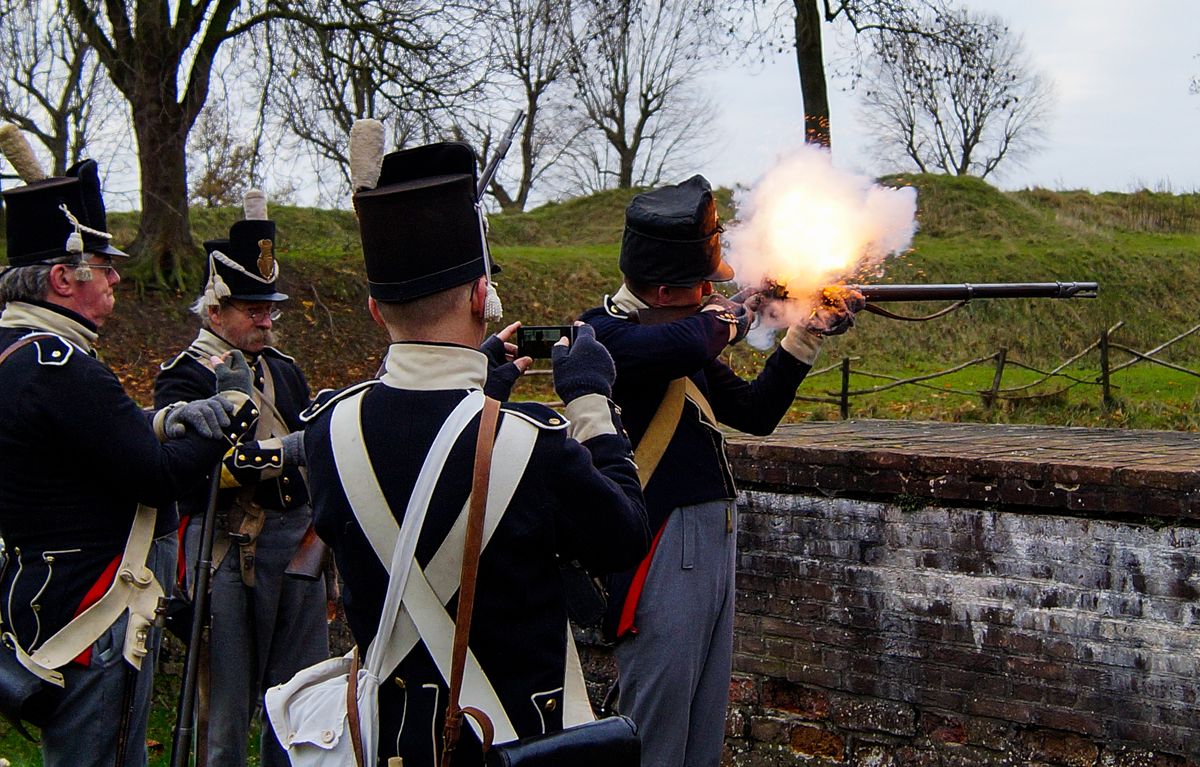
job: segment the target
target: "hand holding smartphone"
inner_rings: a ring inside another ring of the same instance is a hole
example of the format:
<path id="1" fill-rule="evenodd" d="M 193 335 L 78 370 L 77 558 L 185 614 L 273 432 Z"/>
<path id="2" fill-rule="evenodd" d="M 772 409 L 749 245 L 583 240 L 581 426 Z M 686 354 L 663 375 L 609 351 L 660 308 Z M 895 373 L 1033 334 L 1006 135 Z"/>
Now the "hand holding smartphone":
<path id="1" fill-rule="evenodd" d="M 553 325 L 551 326 L 524 326 L 518 329 L 516 338 L 517 346 L 517 357 L 527 356 L 536 359 L 549 359 L 551 355 L 551 349 L 561 338 L 566 337 L 573 341 L 575 337 L 575 325 Z"/>

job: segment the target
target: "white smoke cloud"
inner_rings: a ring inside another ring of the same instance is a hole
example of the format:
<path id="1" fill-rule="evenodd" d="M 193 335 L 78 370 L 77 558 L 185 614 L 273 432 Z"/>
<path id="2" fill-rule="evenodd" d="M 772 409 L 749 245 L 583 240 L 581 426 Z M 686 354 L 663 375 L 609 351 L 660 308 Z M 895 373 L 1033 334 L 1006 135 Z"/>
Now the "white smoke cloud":
<path id="1" fill-rule="evenodd" d="M 779 329 L 808 315 L 824 286 L 877 269 L 888 255 L 909 249 L 916 229 L 916 190 L 910 187 L 898 188 L 881 187 L 868 177 L 834 168 L 829 151 L 806 144 L 770 171 L 748 193 L 737 198 L 740 222 L 728 229 L 725 258 L 735 270 L 737 283 L 744 288 L 756 288 L 771 280 L 787 287 L 791 299 L 763 318 L 764 324 Z M 771 338 L 757 334 L 756 342 L 770 344 Z"/>

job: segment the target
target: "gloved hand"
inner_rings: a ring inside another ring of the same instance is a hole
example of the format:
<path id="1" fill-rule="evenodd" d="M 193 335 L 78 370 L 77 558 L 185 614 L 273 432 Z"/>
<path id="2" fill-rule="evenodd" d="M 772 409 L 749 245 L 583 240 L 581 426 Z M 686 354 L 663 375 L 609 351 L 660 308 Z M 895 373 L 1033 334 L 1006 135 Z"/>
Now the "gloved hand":
<path id="1" fill-rule="evenodd" d="M 718 293 L 712 293 L 705 300 L 701 308 L 701 312 L 716 312 L 722 320 L 727 322 L 733 327 L 729 344 L 733 345 L 744 339 L 752 324 L 755 316 L 753 311 L 748 306 L 730 299 Z"/>
<path id="2" fill-rule="evenodd" d="M 815 308 L 805 324 L 805 330 L 819 336 L 827 336 L 843 334 L 853 327 L 855 315 L 865 307 L 866 301 L 861 292 L 837 286 L 826 287 L 822 293 L 822 302 Z"/>
<path id="3" fill-rule="evenodd" d="M 599 394 L 611 398 L 612 386 L 616 376 L 615 366 L 608 350 L 596 340 L 594 330 L 590 325 L 579 323 L 576 327 L 576 336 L 574 342 L 568 342 L 564 339 L 554 345 L 551 351 L 554 387 L 565 404 L 586 394 Z"/>
<path id="4" fill-rule="evenodd" d="M 214 370 L 216 377 L 216 385 L 218 393 L 233 392 L 239 392 L 248 397 L 252 396 L 253 388 L 253 375 L 241 350 L 234 350 L 229 353 L 228 361 L 214 356 Z"/>
<path id="5" fill-rule="evenodd" d="M 230 404 L 231 422 L 223 435 L 233 444 L 237 442 L 241 436 L 253 429 L 258 413 L 253 401 L 253 374 L 241 351 L 235 349 L 229 353 L 227 360 L 215 355 L 210 358 L 216 378 L 217 396 Z"/>
<path id="6" fill-rule="evenodd" d="M 219 396 L 214 396 L 207 399 L 184 403 L 174 406 L 167 412 L 163 425 L 164 432 L 168 438 L 183 438 L 189 430 L 206 439 L 219 439 L 225 437 L 225 431 L 231 423 L 230 417 L 234 411 L 234 404 Z"/>
<path id="7" fill-rule="evenodd" d="M 288 466 L 306 466 L 306 455 L 304 439 L 304 431 L 292 431 L 281 438 L 282 453 L 283 463 Z"/>
<path id="8" fill-rule="evenodd" d="M 490 336 L 481 345 L 480 350 L 488 359 L 488 373 L 483 392 L 488 396 L 503 402 L 508 400 L 511 394 L 512 387 L 532 362 L 530 357 L 514 358 L 518 347 L 510 340 L 522 324 L 517 322 L 509 325 L 497 333 Z"/>

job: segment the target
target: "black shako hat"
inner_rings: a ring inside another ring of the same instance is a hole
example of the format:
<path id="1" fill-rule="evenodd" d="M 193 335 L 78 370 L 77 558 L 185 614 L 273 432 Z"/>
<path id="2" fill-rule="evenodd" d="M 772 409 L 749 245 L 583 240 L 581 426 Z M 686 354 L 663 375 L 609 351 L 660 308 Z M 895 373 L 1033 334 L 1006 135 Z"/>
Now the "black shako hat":
<path id="1" fill-rule="evenodd" d="M 619 265 L 621 271 L 626 277 L 643 284 L 679 287 L 691 287 L 703 281 L 727 281 L 734 277 L 733 269 L 721 259 L 720 233 L 724 232 L 718 221 L 715 202 L 709 182 L 702 175 L 696 175 L 683 182 L 637 195 L 627 208 Z"/>
<path id="2" fill-rule="evenodd" d="M 288 295 L 277 291 L 276 285 L 279 271 L 274 252 L 276 226 L 274 221 L 263 219 L 246 219 L 235 222 L 231 227 L 228 239 L 205 241 L 204 245 L 207 255 L 203 284 L 208 285 L 210 281 L 210 268 L 215 267 L 217 274 L 229 289 L 229 295 L 218 297 L 250 301 L 283 301 L 288 299 Z"/>
<path id="3" fill-rule="evenodd" d="M 105 204 L 102 197 L 97 163 L 93 160 L 83 160 L 71 166 L 64 177 L 51 177 L 23 186 L 3 190 L 3 199 L 7 210 L 6 225 L 7 256 L 10 267 L 29 266 L 72 255 L 67 249 L 68 238 L 76 231 L 76 226 L 60 206 L 64 205 L 78 223 L 84 252 L 116 257 L 128 257 L 127 253 L 111 246 L 109 239 L 99 234 L 107 232 Z"/>
<path id="4" fill-rule="evenodd" d="M 474 150 L 461 142 L 442 142 L 394 152 L 384 156 L 376 188 L 359 191 L 353 198 L 359 222 L 370 295 L 377 301 L 395 303 L 409 302 L 472 281 L 488 273 L 484 259 L 490 259 L 476 194 L 478 163 Z M 491 274 L 501 269 L 491 261 Z"/>

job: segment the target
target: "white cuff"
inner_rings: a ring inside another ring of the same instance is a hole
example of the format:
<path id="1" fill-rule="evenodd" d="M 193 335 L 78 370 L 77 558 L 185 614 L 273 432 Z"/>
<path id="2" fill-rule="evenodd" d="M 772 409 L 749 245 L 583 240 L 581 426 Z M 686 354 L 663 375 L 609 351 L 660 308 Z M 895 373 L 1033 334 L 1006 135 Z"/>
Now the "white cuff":
<path id="1" fill-rule="evenodd" d="M 169 413 L 185 403 L 183 401 L 179 401 L 164 407 L 155 412 L 152 421 L 153 430 L 156 437 L 160 443 L 165 443 L 169 438 L 165 431 L 165 422 Z"/>
<path id="2" fill-rule="evenodd" d="M 792 324 L 779 344 L 783 349 L 797 360 L 810 366 L 814 364 L 823 343 L 824 337 L 812 333 L 802 326 Z"/>
<path id="3" fill-rule="evenodd" d="M 601 394 L 595 393 L 576 398 L 566 405 L 566 415 L 569 421 L 568 436 L 581 443 L 598 436 L 619 433 L 613 422 L 608 398 Z"/>

